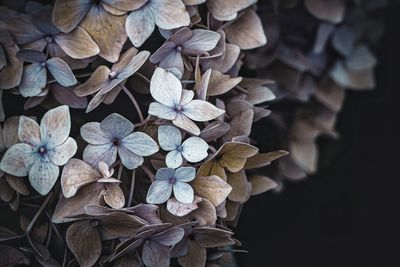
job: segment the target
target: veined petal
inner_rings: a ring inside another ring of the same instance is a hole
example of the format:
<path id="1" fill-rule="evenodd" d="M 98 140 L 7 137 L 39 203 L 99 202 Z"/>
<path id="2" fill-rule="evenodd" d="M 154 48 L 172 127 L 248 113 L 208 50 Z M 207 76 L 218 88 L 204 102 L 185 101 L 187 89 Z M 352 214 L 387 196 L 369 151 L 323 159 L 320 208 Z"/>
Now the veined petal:
<path id="1" fill-rule="evenodd" d="M 180 202 L 183 203 L 192 203 L 194 199 L 194 193 L 193 189 L 189 184 L 182 182 L 177 181 L 173 186 L 173 190 L 175 198 Z"/>
<path id="2" fill-rule="evenodd" d="M 65 105 L 49 110 L 43 117 L 41 121 L 40 126 L 41 139 L 43 143 L 47 144 L 49 148 L 59 145 L 65 142 L 68 137 L 70 132 L 71 124 L 70 115 L 68 106 Z"/>
<path id="3" fill-rule="evenodd" d="M 134 126 L 129 120 L 122 116 L 116 113 L 113 113 L 107 117 L 100 123 L 100 127 L 103 132 L 108 136 L 112 137 L 113 138 L 121 139 L 125 137 L 131 133 L 134 129 Z"/>
<path id="4" fill-rule="evenodd" d="M 83 160 L 91 165 L 92 167 L 97 168 L 99 161 L 102 161 L 108 164 L 108 165 L 112 165 L 116 160 L 117 154 L 117 149 L 111 142 L 110 144 L 98 145 L 90 145 L 92 144 L 87 145 L 83 153 Z"/>
<path id="5" fill-rule="evenodd" d="M 129 77 L 137 71 L 146 61 L 150 55 L 150 52 L 148 51 L 142 51 L 137 54 L 123 67 L 122 72 L 119 73 L 118 76 L 119 79 L 125 79 Z"/>
<path id="6" fill-rule="evenodd" d="M 183 111 L 182 111 L 186 116 L 195 121 L 209 121 L 216 118 L 225 113 L 225 111 L 218 108 L 210 103 L 206 101 L 200 100 L 194 100 L 184 106 Z"/>
<path id="7" fill-rule="evenodd" d="M 121 146 L 123 146 L 134 153 L 141 156 L 149 156 L 157 152 L 158 152 L 159 148 L 157 144 L 151 137 L 144 133 L 140 132 L 134 132 L 121 140 Z"/>
<path id="8" fill-rule="evenodd" d="M 194 92 L 193 90 L 189 90 L 183 89 L 182 92 L 181 98 L 180 105 L 183 106 L 187 104 L 191 101 L 193 100 L 194 96 Z"/>
<path id="9" fill-rule="evenodd" d="M 29 179 L 30 183 L 34 189 L 42 195 L 46 195 L 52 188 L 57 180 L 59 173 L 59 167 L 51 162 L 44 158 L 38 158 L 34 163 L 29 173 Z"/>
<path id="10" fill-rule="evenodd" d="M 192 31 L 193 35 L 192 36 L 189 40 L 184 43 L 184 45 L 183 49 L 195 50 L 204 52 L 207 51 L 214 49 L 218 42 L 221 37 L 218 33 L 213 31 L 200 29 L 196 29 Z"/>
<path id="11" fill-rule="evenodd" d="M 56 0 L 53 10 L 52 19 L 54 23 L 61 31 L 65 32 L 69 32 L 76 28 L 85 16 L 89 10 L 92 4 L 92 0 Z"/>
<path id="12" fill-rule="evenodd" d="M 44 87 L 46 86 L 47 76 L 46 68 L 39 63 L 36 63 L 25 66 L 23 72 L 19 86 L 19 90 L 22 96 L 27 97 L 35 96 L 39 94 Z"/>
<path id="13" fill-rule="evenodd" d="M 52 150 L 48 151 L 48 156 L 51 161 L 55 164 L 59 166 L 65 165 L 69 159 L 73 157 L 75 154 L 77 150 L 77 144 L 75 140 L 73 138 L 69 137 L 64 143 L 60 145 L 53 148 Z"/>
<path id="14" fill-rule="evenodd" d="M 157 102 L 152 102 L 149 106 L 149 108 L 148 113 L 152 115 L 156 116 L 163 119 L 172 120 L 176 118 L 177 114 L 177 113 L 173 108 Z"/>
<path id="15" fill-rule="evenodd" d="M 181 166 L 183 161 L 182 157 L 181 152 L 180 152 L 176 150 L 172 150 L 167 154 L 165 159 L 166 165 L 170 168 L 176 168 Z"/>
<path id="16" fill-rule="evenodd" d="M 172 168 L 161 168 L 157 170 L 156 176 L 156 180 L 168 180 L 173 177 L 174 177 L 175 173 L 175 170 Z"/>
<path id="17" fill-rule="evenodd" d="M 56 57 L 53 57 L 46 61 L 47 68 L 53 76 L 57 81 L 59 83 L 63 86 L 67 87 L 75 85 L 77 81 L 72 71 L 69 67 L 67 63 L 60 58 Z"/>
<path id="18" fill-rule="evenodd" d="M 196 174 L 196 169 L 193 167 L 181 167 L 176 170 L 175 173 L 174 177 L 175 177 L 177 181 L 184 182 L 189 182 L 193 180 L 195 178 Z"/>
<path id="19" fill-rule="evenodd" d="M 167 41 L 157 50 L 151 55 L 150 60 L 151 63 L 156 64 L 158 63 L 170 54 L 172 50 L 176 48 L 176 44 L 174 42 L 168 41 Z"/>
<path id="20" fill-rule="evenodd" d="M 190 24 L 190 18 L 188 13 L 186 10 L 185 6 L 181 0 L 171 0 L 167 1 L 161 0 L 151 0 L 148 4 L 151 9 L 153 13 L 156 25 L 161 28 L 167 30 L 174 29 L 179 27 L 186 26 Z"/>
<path id="21" fill-rule="evenodd" d="M 26 143 L 32 146 L 38 146 L 40 143 L 40 128 L 37 122 L 34 120 L 30 118 L 25 116 L 21 116 L 19 120 L 18 135 L 19 138 L 21 142 Z"/>
<path id="22" fill-rule="evenodd" d="M 128 36 L 132 43 L 136 47 L 140 47 L 150 36 L 153 32 L 155 27 L 155 21 L 152 13 L 149 7 L 146 5 L 138 9 L 131 12 L 127 18 L 125 25 L 125 29 Z"/>
<path id="23" fill-rule="evenodd" d="M 103 132 L 100 127 L 100 123 L 96 122 L 90 122 L 83 125 L 80 130 L 81 135 L 84 140 L 90 144 L 95 145 L 102 145 L 107 144 L 112 142 L 112 137 Z"/>
<path id="24" fill-rule="evenodd" d="M 179 77 L 183 77 L 182 76 L 184 72 L 184 63 L 182 58 L 182 54 L 176 50 L 172 50 L 167 56 L 160 61 L 159 66 L 160 67 L 164 69 L 175 69 L 179 70 Z"/>
<path id="25" fill-rule="evenodd" d="M 182 136 L 180 130 L 172 126 L 166 125 L 168 126 L 163 125 L 165 126 L 160 126 L 158 129 L 158 140 L 160 145 L 162 149 L 166 151 L 170 151 L 174 150 L 179 146 L 181 145 L 182 140 Z"/>
<path id="26" fill-rule="evenodd" d="M 146 198 L 146 202 L 150 204 L 160 204 L 165 202 L 170 198 L 172 191 L 173 186 L 172 185 L 168 180 L 156 180 L 150 185 Z"/>
<path id="27" fill-rule="evenodd" d="M 182 147 L 182 154 L 184 158 L 190 162 L 198 162 L 206 158 L 208 155 L 207 151 L 209 146 L 208 145 L 204 140 L 198 137 L 191 137 L 189 138 L 183 142 Z"/>
<path id="28" fill-rule="evenodd" d="M 120 10 L 125 11 L 131 11 L 140 8 L 148 2 L 148 0 L 137 0 L 133 1 L 119 0 L 102 0 L 102 2 L 112 6 L 113 7 Z"/>
<path id="29" fill-rule="evenodd" d="M 182 91 L 182 86 L 178 78 L 177 78 L 170 72 L 164 69 L 160 68 L 156 68 L 156 69 L 151 79 L 150 88 L 150 92 L 153 98 L 158 102 L 167 106 L 171 107 L 175 107 L 180 102 Z"/>
<path id="30" fill-rule="evenodd" d="M 136 154 L 129 149 L 131 148 L 128 148 L 123 145 L 122 145 L 118 147 L 118 154 L 121 160 L 123 165 L 127 168 L 131 170 L 136 168 L 143 164 L 144 158 L 141 156 Z"/>
<path id="31" fill-rule="evenodd" d="M 195 135 L 199 135 L 200 134 L 200 130 L 198 126 L 191 120 L 183 114 L 182 113 L 178 113 L 176 117 L 172 122 L 175 125 Z"/>
<path id="32" fill-rule="evenodd" d="M 109 68 L 105 66 L 101 65 L 94 71 L 88 80 L 84 83 L 75 87 L 74 91 L 75 91 L 76 95 L 81 97 L 83 96 L 87 96 L 99 91 L 104 88 L 109 86 L 110 82 L 108 76 L 111 72 Z"/>
<path id="33" fill-rule="evenodd" d="M 34 162 L 38 157 L 34 150 L 34 148 L 27 144 L 23 143 L 19 143 L 14 145 L 7 150 L 1 161 L 0 166 L 1 170 L 12 175 L 20 177 L 27 176 Z"/>

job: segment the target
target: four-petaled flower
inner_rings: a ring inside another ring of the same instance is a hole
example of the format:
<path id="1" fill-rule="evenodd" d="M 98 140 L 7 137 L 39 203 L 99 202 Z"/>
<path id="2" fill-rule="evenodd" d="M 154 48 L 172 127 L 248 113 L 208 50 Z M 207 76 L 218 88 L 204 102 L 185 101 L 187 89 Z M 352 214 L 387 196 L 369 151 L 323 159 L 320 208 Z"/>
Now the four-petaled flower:
<path id="1" fill-rule="evenodd" d="M 218 108 L 206 101 L 197 99 L 193 100 L 194 96 L 194 91 L 182 89 L 182 83 L 170 72 L 161 68 L 157 68 L 152 77 L 150 85 L 150 92 L 153 98 L 157 101 L 150 104 L 148 113 L 163 119 L 171 120 L 173 124 L 191 133 L 196 135 L 200 134 L 200 129 L 192 120 L 201 122 L 210 121 L 225 113 L 225 111 Z"/>
<path id="2" fill-rule="evenodd" d="M 12 146 L 5 154 L 0 165 L 1 170 L 12 175 L 20 177 L 29 175 L 29 180 L 34 189 L 38 191 L 41 195 L 46 195 L 54 185 L 59 175 L 59 166 L 63 165 L 76 153 L 77 145 L 74 139 L 69 136 L 71 124 L 68 106 L 64 105 L 48 111 L 43 117 L 39 126 L 37 122 L 30 118 L 24 116 L 20 116 L 18 136 L 21 142 Z"/>
<path id="3" fill-rule="evenodd" d="M 166 151 L 170 151 L 166 157 L 166 163 L 168 167 L 172 168 L 176 168 L 182 165 L 183 160 L 182 155 L 188 162 L 198 162 L 202 160 L 207 157 L 208 144 L 202 139 L 198 137 L 190 137 L 182 143 L 182 136 L 180 131 L 176 128 L 172 126 L 160 126 L 158 129 L 158 137 L 159 143 L 162 149 Z"/>
<path id="4" fill-rule="evenodd" d="M 101 123 L 95 122 L 89 122 L 82 126 L 81 131 L 81 135 L 84 140 L 89 143 L 86 147 L 83 153 L 83 160 L 96 168 L 101 160 L 110 166 L 115 162 L 118 154 L 124 166 L 129 169 L 134 169 L 141 165 L 144 161 L 143 156 L 148 156 L 157 152 L 159 148 L 156 142 L 149 136 L 142 132 L 133 132 L 134 126 L 131 122 L 122 116 L 116 113 L 114 113 L 105 118 Z"/>
<path id="5" fill-rule="evenodd" d="M 194 192 L 192 187 L 187 183 L 195 179 L 196 169 L 192 167 L 182 167 L 177 169 L 167 168 L 160 168 L 157 172 L 155 181 L 151 185 L 149 189 L 147 194 L 146 201 L 150 204 L 160 204 L 166 202 L 170 197 L 173 190 L 174 195 L 177 200 L 182 203 L 192 203 L 194 198 Z"/>

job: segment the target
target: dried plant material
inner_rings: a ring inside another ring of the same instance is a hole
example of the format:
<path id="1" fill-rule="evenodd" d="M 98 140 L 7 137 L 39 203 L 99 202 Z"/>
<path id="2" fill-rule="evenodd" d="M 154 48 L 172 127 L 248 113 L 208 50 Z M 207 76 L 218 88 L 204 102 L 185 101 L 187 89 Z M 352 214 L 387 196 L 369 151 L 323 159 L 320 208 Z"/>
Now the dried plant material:
<path id="1" fill-rule="evenodd" d="M 187 204 L 179 202 L 174 198 L 170 198 L 167 202 L 167 210 L 174 215 L 180 217 L 182 217 L 190 213 L 198 208 L 198 203 L 202 201 L 202 198 L 195 196 L 195 197 L 192 203 L 187 203 Z"/>
<path id="2" fill-rule="evenodd" d="M 345 66 L 342 62 L 338 61 L 332 69 L 330 73 L 330 76 L 335 82 L 344 87 L 352 89 L 371 89 L 375 87 L 375 82 L 373 74 L 373 69 L 371 68 L 355 71 L 350 69 Z"/>
<path id="3" fill-rule="evenodd" d="M 147 194 L 146 201 L 150 204 L 160 204 L 166 202 L 170 197 L 173 191 L 175 197 L 179 202 L 187 204 L 192 203 L 194 199 L 194 195 L 193 188 L 187 183 L 195 179 L 196 169 L 192 167 L 182 167 L 175 170 L 171 168 L 161 168 L 157 171 L 156 175 L 156 179 L 151 185 L 149 189 Z"/>
<path id="4" fill-rule="evenodd" d="M 135 169 L 143 163 L 143 156 L 148 156 L 158 152 L 158 146 L 153 139 L 144 133 L 140 132 L 133 132 L 134 126 L 130 121 L 118 114 L 114 113 L 104 119 L 101 123 L 91 122 L 84 125 L 81 129 L 81 135 L 84 140 L 89 143 L 86 147 L 83 153 L 83 160 L 95 167 L 102 161 L 111 166 L 116 160 L 118 154 L 124 166 L 129 169 Z"/>
<path id="5" fill-rule="evenodd" d="M 181 166 L 183 161 L 182 157 L 191 162 L 198 162 L 204 159 L 208 156 L 207 149 L 208 151 L 208 144 L 202 139 L 198 137 L 191 137 L 186 140 L 182 143 L 182 139 L 181 132 L 176 128 L 172 126 L 160 126 L 158 129 L 158 138 L 160 146 L 162 149 L 169 152 L 166 157 L 166 163 L 169 168 L 176 168 Z"/>
<path id="6" fill-rule="evenodd" d="M 193 187 L 196 195 L 203 197 L 207 199 L 216 207 L 224 201 L 231 191 L 232 187 L 219 177 L 215 175 L 210 176 L 197 177 L 193 183 Z"/>
<path id="7" fill-rule="evenodd" d="M 0 92 L 4 89 L 10 89 L 15 87 L 19 85 L 20 83 L 23 71 L 23 65 L 22 61 L 17 56 L 19 48 L 9 33 L 3 30 L 0 34 L 0 45 L 2 52 L 2 62 L 0 70 Z"/>
<path id="8" fill-rule="evenodd" d="M 254 0 L 238 0 L 232 1 L 228 7 L 225 2 L 222 0 L 209 0 L 211 1 L 207 1 L 207 6 L 209 9 L 214 18 L 215 18 L 221 21 L 227 21 L 235 19 L 237 17 L 237 13 L 242 10 L 256 3 L 258 1 Z"/>
<path id="9" fill-rule="evenodd" d="M 267 191 L 278 187 L 278 185 L 275 181 L 268 177 L 259 175 L 252 175 L 254 176 L 249 176 L 248 178 L 252 186 L 251 187 L 252 191 L 251 192 L 252 195 L 257 195 L 263 193 Z"/>
<path id="10" fill-rule="evenodd" d="M 329 22 L 334 23 L 338 23 L 342 22 L 344 17 L 346 6 L 346 2 L 343 0 L 332 0 L 328 1 L 318 0 L 306 0 L 305 5 L 310 13 L 319 19 L 328 21 Z"/>
<path id="11" fill-rule="evenodd" d="M 199 226 L 211 225 L 215 225 L 217 218 L 216 208 L 214 206 L 208 199 L 202 197 L 202 201 L 197 204 L 198 208 L 195 210 L 191 212 L 190 216 L 194 218 L 198 222 Z"/>

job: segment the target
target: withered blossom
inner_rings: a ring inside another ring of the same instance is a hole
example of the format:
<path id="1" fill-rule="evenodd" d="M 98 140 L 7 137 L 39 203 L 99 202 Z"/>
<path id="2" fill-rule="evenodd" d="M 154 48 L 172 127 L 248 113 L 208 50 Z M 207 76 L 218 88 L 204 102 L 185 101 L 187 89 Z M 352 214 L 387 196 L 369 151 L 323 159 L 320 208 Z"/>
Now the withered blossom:
<path id="1" fill-rule="evenodd" d="M 192 120 L 203 122 L 212 120 L 225 113 L 225 111 L 218 108 L 206 101 L 197 99 L 194 99 L 194 92 L 190 90 L 182 89 L 182 85 L 178 78 L 177 78 L 170 72 L 161 68 L 157 68 L 152 77 L 150 85 L 150 92 L 153 98 L 157 101 L 150 104 L 148 113 L 163 119 L 171 120 L 173 124 L 195 135 L 200 134 L 200 129 Z"/>
<path id="2" fill-rule="evenodd" d="M 101 123 L 95 122 L 89 122 L 82 126 L 81 131 L 81 135 L 84 140 L 89 143 L 86 147 L 83 153 L 83 160 L 94 167 L 98 166 L 99 162 L 102 161 L 111 166 L 116 160 L 118 155 L 125 167 L 131 170 L 136 168 L 142 164 L 144 160 L 143 156 L 148 156 L 157 152 L 159 148 L 156 142 L 149 136 L 142 132 L 133 132 L 134 126 L 131 122 L 115 112 L 104 119 Z"/>
<path id="3" fill-rule="evenodd" d="M 172 126 L 160 126 L 158 129 L 158 138 L 160 146 L 162 149 L 169 152 L 166 157 L 166 163 L 169 168 L 176 168 L 181 166 L 183 162 L 182 157 L 191 162 L 198 162 L 204 159 L 208 156 L 207 149 L 208 151 L 208 145 L 203 139 L 194 136 L 187 139 L 182 143 L 182 135 L 180 131 L 176 128 Z"/>
<path id="4" fill-rule="evenodd" d="M 175 197 L 179 202 L 186 203 L 192 203 L 194 199 L 194 195 L 193 188 L 187 183 L 195 179 L 196 173 L 196 169 L 192 167 L 181 167 L 176 170 L 172 168 L 161 168 L 156 172 L 155 181 L 151 185 L 148 191 L 146 199 L 147 203 L 152 204 L 160 204 L 166 202 L 170 197 L 173 191 Z"/>
<path id="5" fill-rule="evenodd" d="M 221 21 L 230 21 L 236 18 L 238 14 L 238 12 L 256 3 L 258 1 L 256 0 L 235 0 L 231 1 L 230 5 L 226 5 L 226 3 L 222 0 L 208 0 L 206 3 L 209 10 L 213 17 Z"/>
<path id="6" fill-rule="evenodd" d="M 70 115 L 68 107 L 64 105 L 48 111 L 43 117 L 39 125 L 38 123 L 29 117 L 21 116 L 19 122 L 18 137 L 21 142 L 10 147 L 6 152 L 1 162 L 0 166 L 1 170 L 9 174 L 19 177 L 29 176 L 29 180 L 32 187 L 42 195 L 46 195 L 52 188 L 56 182 L 59 175 L 59 166 L 63 166 L 76 153 L 77 145 L 74 139 L 69 136 L 71 125 Z"/>

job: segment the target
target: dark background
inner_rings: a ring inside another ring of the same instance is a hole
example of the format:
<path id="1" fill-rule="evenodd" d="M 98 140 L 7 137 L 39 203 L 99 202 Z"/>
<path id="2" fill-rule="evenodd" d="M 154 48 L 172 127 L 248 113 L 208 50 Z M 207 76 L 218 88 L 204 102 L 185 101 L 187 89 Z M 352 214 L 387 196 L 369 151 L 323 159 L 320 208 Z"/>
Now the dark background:
<path id="1" fill-rule="evenodd" d="M 243 244 L 242 248 L 250 253 L 237 255 L 239 266 L 270 266 L 274 267 L 287 266 L 400 266 L 399 253 L 399 236 L 395 234 L 398 226 L 394 219 L 399 211 L 397 195 L 399 190 L 394 184 L 399 178 L 399 130 L 395 128 L 399 124 L 400 106 L 400 71 L 400 10 L 399 5 L 393 4 L 385 12 L 386 30 L 378 51 L 379 64 L 376 69 L 377 86 L 376 90 L 358 92 L 348 91 L 343 109 L 339 115 L 337 127 L 341 137 L 338 141 L 320 140 L 321 162 L 328 153 L 335 153 L 333 160 L 316 174 L 306 180 L 296 183 L 286 183 L 285 189 L 281 194 L 268 193 L 253 197 L 244 206 L 235 235 Z"/>

